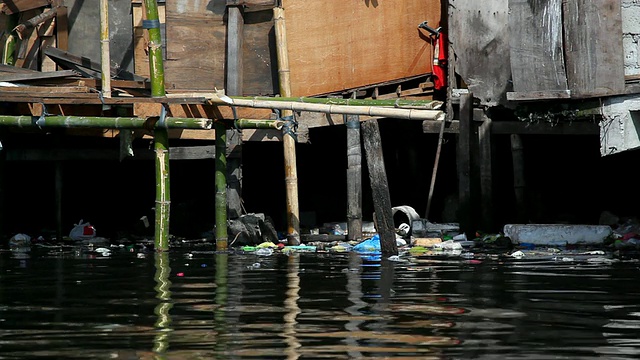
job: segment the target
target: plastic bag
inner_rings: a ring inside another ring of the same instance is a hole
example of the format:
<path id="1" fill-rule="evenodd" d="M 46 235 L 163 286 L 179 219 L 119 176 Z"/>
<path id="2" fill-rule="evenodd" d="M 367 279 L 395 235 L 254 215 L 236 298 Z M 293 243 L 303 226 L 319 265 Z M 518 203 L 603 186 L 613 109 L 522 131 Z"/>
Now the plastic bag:
<path id="1" fill-rule="evenodd" d="M 74 241 L 94 238 L 96 235 L 96 229 L 88 222 L 84 224 L 82 218 L 78 224 L 74 224 L 74 226 L 70 232 L 69 237 Z"/>
<path id="2" fill-rule="evenodd" d="M 359 243 L 353 247 L 353 250 L 359 253 L 380 253 L 381 251 L 380 238 L 378 234 L 375 234 L 372 238 Z"/>

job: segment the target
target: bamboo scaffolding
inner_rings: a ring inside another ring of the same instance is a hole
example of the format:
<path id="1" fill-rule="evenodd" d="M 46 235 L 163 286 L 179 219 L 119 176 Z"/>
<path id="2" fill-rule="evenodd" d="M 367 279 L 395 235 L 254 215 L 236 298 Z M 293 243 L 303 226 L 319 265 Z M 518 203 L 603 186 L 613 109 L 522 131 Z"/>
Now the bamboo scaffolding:
<path id="1" fill-rule="evenodd" d="M 304 111 L 313 112 L 318 112 L 332 114 L 355 115 L 413 120 L 445 120 L 445 113 L 440 110 L 408 109 L 373 106 L 361 106 L 343 105 L 302 103 L 290 101 L 258 100 L 250 100 L 242 98 L 225 96 L 213 96 L 208 101 L 210 104 L 217 105 L 237 106 L 244 107 L 289 110 L 296 112 Z"/>
<path id="2" fill-rule="evenodd" d="M 337 105 L 362 106 L 387 106 L 401 108 L 406 107 L 410 107 L 418 109 L 433 110 L 442 108 L 443 102 L 439 101 L 431 100 L 414 100 L 398 99 L 394 100 L 390 99 L 355 99 L 333 98 L 294 97 L 232 97 L 233 99 L 244 100 L 269 101 L 305 103 Z"/>
<path id="3" fill-rule="evenodd" d="M 287 240 L 290 245 L 298 245 L 300 242 L 300 228 L 298 194 L 298 184 L 296 158 L 296 151 L 295 146 L 296 142 L 292 121 L 283 129 L 283 139 L 285 170 L 287 217 L 288 228 L 287 229 Z M 280 95 L 287 97 L 291 96 L 290 75 L 287 47 L 285 17 L 284 9 L 276 6 L 273 10 L 274 14 L 274 24 L 276 43 L 276 50 L 278 65 Z M 293 115 L 291 111 L 286 111 L 282 113 L 285 118 Z"/>
<path id="4" fill-rule="evenodd" d="M 103 98 L 111 98 L 111 80 L 110 57 L 109 34 L 109 27 L 108 4 L 108 0 L 100 0 L 100 13 L 101 35 L 101 82 L 102 85 L 101 90 Z"/>
<path id="5" fill-rule="evenodd" d="M 170 182 L 169 159 L 169 150 L 168 133 L 166 129 L 155 129 L 154 134 L 154 147 L 156 154 L 156 197 L 155 220 L 155 245 L 157 251 L 166 251 L 169 247 Z M 162 42 L 157 0 L 144 0 L 146 18 L 143 22 L 143 26 L 148 29 L 149 39 L 148 48 L 151 85 L 151 95 L 154 97 L 165 97 L 164 71 L 162 55 Z"/>
<path id="6" fill-rule="evenodd" d="M 157 118 L 102 117 L 74 116 L 17 116 L 0 115 L 0 126 L 35 127 L 52 127 L 75 128 L 98 128 L 121 129 L 199 129 L 207 130 L 212 128 L 212 120 L 203 118 L 189 118 L 167 117 L 164 121 L 160 122 Z"/>
<path id="7" fill-rule="evenodd" d="M 226 191 L 227 185 L 227 168 L 226 145 L 227 136 L 226 135 L 226 127 L 224 121 L 215 121 L 216 150 L 215 159 L 215 217 L 216 227 L 215 232 L 216 250 L 223 251 L 228 248 L 227 209 L 227 195 Z"/>
<path id="8" fill-rule="evenodd" d="M 272 129 L 281 130 L 285 124 L 285 122 L 281 120 L 272 120 L 250 119 L 239 119 L 235 121 L 235 127 L 242 129 Z"/>

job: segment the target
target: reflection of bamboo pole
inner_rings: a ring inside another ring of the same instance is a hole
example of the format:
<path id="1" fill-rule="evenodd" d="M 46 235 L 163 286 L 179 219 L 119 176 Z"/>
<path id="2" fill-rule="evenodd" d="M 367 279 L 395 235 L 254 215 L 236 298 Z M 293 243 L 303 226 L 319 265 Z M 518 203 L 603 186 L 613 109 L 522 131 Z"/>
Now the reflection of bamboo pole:
<path id="1" fill-rule="evenodd" d="M 221 251 L 226 250 L 228 246 L 227 213 L 227 196 L 226 192 L 227 184 L 227 178 L 226 133 L 226 127 L 223 121 L 215 121 L 216 150 L 215 159 L 215 219 L 216 227 L 215 232 L 216 250 Z"/>
<path id="2" fill-rule="evenodd" d="M 283 130 L 283 138 L 285 169 L 287 216 L 288 223 L 287 236 L 289 245 L 296 245 L 300 243 L 299 224 L 298 185 L 296 157 L 296 150 L 295 129 L 293 129 L 293 121 Z M 289 65 L 287 49 L 286 31 L 284 9 L 277 7 L 274 10 L 275 31 L 280 92 L 281 96 L 290 97 L 291 93 Z M 282 116 L 287 117 L 293 116 L 292 112 L 288 111 L 284 111 Z"/>
<path id="3" fill-rule="evenodd" d="M 286 311 L 284 318 L 284 327 L 283 334 L 287 347 L 285 351 L 288 360 L 294 360 L 300 357 L 298 349 L 302 346 L 296 336 L 297 333 L 296 328 L 297 322 L 296 318 L 301 312 L 297 302 L 300 297 L 299 296 L 300 287 L 299 266 L 300 259 L 299 254 L 294 253 L 289 256 L 288 261 L 287 286 L 286 297 L 284 301 L 284 307 Z"/>
<path id="4" fill-rule="evenodd" d="M 226 348 L 227 329 L 226 308 L 225 310 L 228 300 L 228 253 L 217 253 L 215 257 L 216 264 L 215 279 L 215 283 L 216 287 L 215 292 L 215 303 L 214 318 L 215 322 L 214 329 L 217 335 L 215 349 L 217 354 L 225 354 L 227 349 Z"/>
<path id="5" fill-rule="evenodd" d="M 169 279 L 169 275 L 171 271 L 169 259 L 169 254 L 166 252 L 155 252 L 155 265 L 156 271 L 154 277 L 156 284 L 155 288 L 156 292 L 156 297 L 159 301 L 153 312 L 158 317 L 155 324 L 156 334 L 154 341 L 153 352 L 157 354 L 163 354 L 169 347 L 169 337 L 172 323 L 170 313 L 172 307 L 171 294 L 170 288 L 172 283 Z"/>
<path id="6" fill-rule="evenodd" d="M 155 240 L 156 250 L 163 251 L 168 250 L 169 244 L 169 227 L 170 197 L 169 186 L 170 182 L 168 133 L 166 129 L 156 129 L 154 132 L 154 147 L 156 154 L 156 198 L 155 221 Z M 164 72 L 162 53 L 162 39 L 161 35 L 157 1 L 155 0 L 145 0 L 144 3 L 146 11 L 146 19 L 144 23 L 149 35 L 149 43 L 148 47 L 151 85 L 151 95 L 154 97 L 165 97 Z"/>
<path id="7" fill-rule="evenodd" d="M 109 41 L 109 27 L 108 4 L 108 0 L 100 0 L 101 47 L 101 74 L 102 86 L 101 90 L 103 98 L 110 98 L 111 96 L 110 50 Z"/>

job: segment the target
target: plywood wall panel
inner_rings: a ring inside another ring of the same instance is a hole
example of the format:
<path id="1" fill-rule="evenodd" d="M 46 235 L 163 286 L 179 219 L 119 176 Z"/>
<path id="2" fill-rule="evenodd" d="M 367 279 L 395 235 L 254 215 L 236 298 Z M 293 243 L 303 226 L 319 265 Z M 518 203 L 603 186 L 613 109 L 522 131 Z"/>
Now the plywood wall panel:
<path id="1" fill-rule="evenodd" d="M 322 94 L 430 73 L 432 68 L 433 44 L 421 35 L 425 32 L 418 30 L 418 25 L 425 20 L 433 27 L 439 26 L 441 15 L 441 0 L 414 0 L 392 1 L 370 0 L 326 1 L 294 0 L 282 0 L 285 9 L 287 37 L 292 93 L 297 96 Z"/>

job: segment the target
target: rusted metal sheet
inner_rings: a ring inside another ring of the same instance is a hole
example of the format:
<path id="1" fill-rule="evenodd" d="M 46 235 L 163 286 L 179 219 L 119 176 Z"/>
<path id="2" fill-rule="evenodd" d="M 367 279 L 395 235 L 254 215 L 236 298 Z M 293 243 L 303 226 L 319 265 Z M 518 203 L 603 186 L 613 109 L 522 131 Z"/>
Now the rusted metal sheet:
<path id="1" fill-rule="evenodd" d="M 562 0 L 509 0 L 510 55 L 514 92 L 548 91 L 558 91 L 567 90 L 567 77 L 564 64 L 563 43 Z"/>
<path id="2" fill-rule="evenodd" d="M 462 78 L 475 97 L 479 98 L 483 105 L 493 106 L 507 103 L 506 93 L 511 90 L 510 52 L 508 0 L 450 0 L 449 15 L 450 40 L 454 49 L 457 59 L 455 66 L 456 71 Z"/>
<path id="3" fill-rule="evenodd" d="M 621 8 L 621 0 L 574 0 L 564 2 L 565 47 L 566 61 L 568 80 L 572 98 L 579 98 L 610 95 L 623 93 L 625 88 L 624 73 L 624 56 Z"/>

